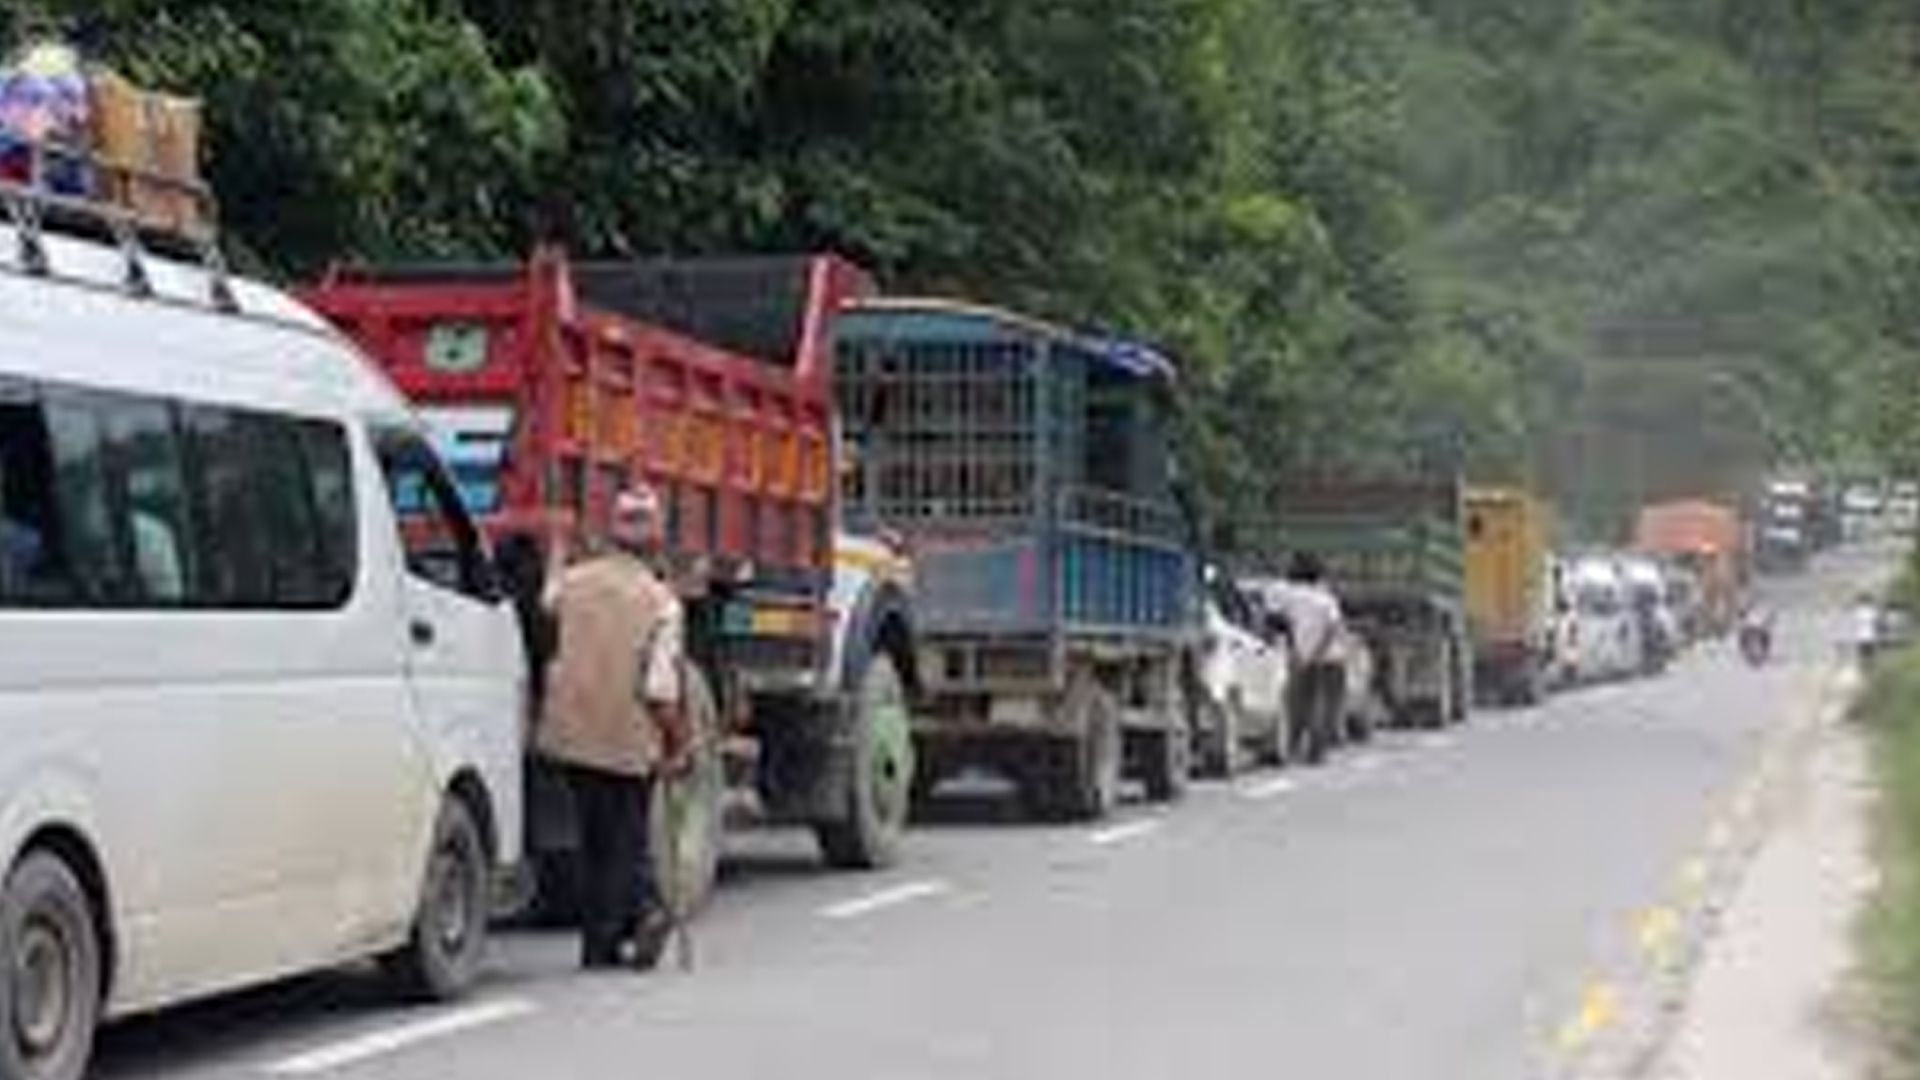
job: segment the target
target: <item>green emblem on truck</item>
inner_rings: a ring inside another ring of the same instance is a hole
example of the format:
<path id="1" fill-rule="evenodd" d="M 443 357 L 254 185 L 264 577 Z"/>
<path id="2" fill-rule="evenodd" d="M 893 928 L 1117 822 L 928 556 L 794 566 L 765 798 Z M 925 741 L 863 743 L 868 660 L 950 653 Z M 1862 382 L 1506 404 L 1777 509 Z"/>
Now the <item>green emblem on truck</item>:
<path id="1" fill-rule="evenodd" d="M 426 342 L 424 361 L 429 369 L 439 373 L 459 375 L 473 374 L 484 368 L 489 356 L 489 333 L 484 325 L 468 322 L 447 322 L 435 325 L 430 331 Z"/>

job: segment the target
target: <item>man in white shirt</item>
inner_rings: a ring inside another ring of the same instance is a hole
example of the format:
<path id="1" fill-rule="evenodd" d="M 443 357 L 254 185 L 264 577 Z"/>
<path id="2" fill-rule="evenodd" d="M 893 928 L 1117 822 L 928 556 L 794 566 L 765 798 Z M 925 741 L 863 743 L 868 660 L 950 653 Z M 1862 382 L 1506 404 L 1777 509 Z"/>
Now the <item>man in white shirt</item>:
<path id="1" fill-rule="evenodd" d="M 1278 596 L 1280 613 L 1285 618 L 1292 647 L 1294 667 L 1289 685 L 1295 756 L 1310 765 L 1319 765 L 1338 742 L 1345 706 L 1345 638 L 1343 613 L 1336 597 L 1326 585 L 1322 562 L 1311 553 L 1301 553 L 1294 558 L 1288 572 L 1289 584 Z"/>

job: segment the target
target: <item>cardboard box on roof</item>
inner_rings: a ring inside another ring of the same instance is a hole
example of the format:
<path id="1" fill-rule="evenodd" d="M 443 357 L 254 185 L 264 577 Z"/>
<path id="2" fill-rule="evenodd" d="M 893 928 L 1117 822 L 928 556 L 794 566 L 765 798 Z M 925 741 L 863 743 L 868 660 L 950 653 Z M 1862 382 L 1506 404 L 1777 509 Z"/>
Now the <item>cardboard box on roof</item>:
<path id="1" fill-rule="evenodd" d="M 175 231 L 192 231 L 205 225 L 205 202 L 199 162 L 203 111 L 199 100 L 147 90 L 112 72 L 103 72 L 92 79 L 95 149 L 105 167 L 104 196 L 133 210 L 146 224 Z"/>

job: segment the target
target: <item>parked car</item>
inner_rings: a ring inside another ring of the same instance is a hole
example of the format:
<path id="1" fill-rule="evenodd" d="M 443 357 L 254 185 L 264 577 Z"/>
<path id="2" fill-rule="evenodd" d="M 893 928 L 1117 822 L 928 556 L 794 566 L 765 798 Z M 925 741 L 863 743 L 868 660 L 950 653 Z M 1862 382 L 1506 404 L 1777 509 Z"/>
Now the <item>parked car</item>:
<path id="1" fill-rule="evenodd" d="M 1677 657 L 1682 645 L 1679 620 L 1669 602 L 1667 578 L 1657 562 L 1641 556 L 1625 556 L 1618 560 L 1621 577 L 1626 586 L 1631 613 L 1636 622 L 1641 641 L 1640 672 L 1647 675 L 1659 675 Z"/>
<path id="2" fill-rule="evenodd" d="M 1633 613 L 1628 587 L 1615 560 L 1604 556 L 1585 556 L 1574 560 L 1566 573 L 1570 604 L 1565 646 L 1569 654 L 1567 665 L 1570 682 L 1581 683 L 1633 677 L 1642 671 L 1644 646 L 1640 626 Z"/>
<path id="3" fill-rule="evenodd" d="M 1290 645 L 1259 605 L 1227 575 L 1211 568 L 1207 571 L 1204 633 L 1193 700 L 1196 756 L 1203 774 L 1230 778 L 1242 768 L 1249 754 L 1260 764 L 1283 764 L 1292 737 L 1286 703 L 1291 663 Z"/>

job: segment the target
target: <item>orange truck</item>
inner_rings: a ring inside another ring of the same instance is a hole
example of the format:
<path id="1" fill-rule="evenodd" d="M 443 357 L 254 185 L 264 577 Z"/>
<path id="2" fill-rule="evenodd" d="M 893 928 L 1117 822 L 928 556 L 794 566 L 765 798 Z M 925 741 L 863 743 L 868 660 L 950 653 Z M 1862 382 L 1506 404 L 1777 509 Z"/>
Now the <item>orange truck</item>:
<path id="1" fill-rule="evenodd" d="M 1716 635 L 1728 631 L 1736 615 L 1737 599 L 1743 576 L 1743 526 L 1737 509 L 1705 499 L 1685 499 L 1647 505 L 1639 512 L 1635 533 L 1635 547 L 1642 552 L 1688 569 L 1698 576 L 1701 590 L 1699 610 L 1703 630 Z"/>

